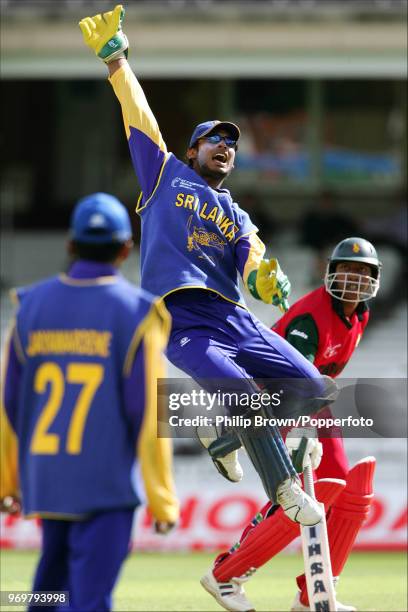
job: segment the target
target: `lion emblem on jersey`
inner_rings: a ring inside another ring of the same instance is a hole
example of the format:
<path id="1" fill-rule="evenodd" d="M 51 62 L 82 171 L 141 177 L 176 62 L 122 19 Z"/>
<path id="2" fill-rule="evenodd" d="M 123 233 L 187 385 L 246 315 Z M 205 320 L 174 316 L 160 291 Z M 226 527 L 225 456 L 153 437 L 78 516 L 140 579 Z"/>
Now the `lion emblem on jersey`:
<path id="1" fill-rule="evenodd" d="M 204 252 L 202 248 L 211 248 L 216 249 L 223 257 L 224 253 L 224 247 L 226 246 L 226 242 L 221 239 L 216 233 L 207 231 L 200 227 L 192 226 L 192 221 L 193 215 L 190 215 L 187 224 L 188 231 L 187 248 L 189 252 L 196 250 L 201 252 L 199 258 L 209 259 L 213 264 L 217 263 L 214 257 Z"/>

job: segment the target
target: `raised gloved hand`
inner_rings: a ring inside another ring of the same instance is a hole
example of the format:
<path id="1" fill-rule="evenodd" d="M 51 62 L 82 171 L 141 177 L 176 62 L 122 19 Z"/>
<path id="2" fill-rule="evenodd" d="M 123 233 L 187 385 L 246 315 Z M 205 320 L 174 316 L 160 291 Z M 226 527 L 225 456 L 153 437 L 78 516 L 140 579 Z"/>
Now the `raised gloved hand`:
<path id="1" fill-rule="evenodd" d="M 287 276 L 282 271 L 276 258 L 262 261 L 257 271 L 256 282 L 256 290 L 261 299 L 266 303 L 279 307 L 282 312 L 286 312 L 289 307 L 287 299 L 290 293 L 291 285 Z"/>
<path id="2" fill-rule="evenodd" d="M 127 58 L 129 42 L 122 30 L 122 24 L 125 12 L 123 5 L 118 5 L 111 11 L 91 17 L 87 17 L 78 22 L 83 35 L 84 41 L 89 47 L 95 51 L 96 55 L 106 63 L 122 58 Z"/>
<path id="3" fill-rule="evenodd" d="M 286 438 L 286 444 L 294 466 L 298 473 L 302 473 L 307 466 L 311 465 L 312 469 L 317 469 L 321 461 L 323 450 L 322 446 L 317 437 L 315 428 L 293 428 L 288 434 Z"/>

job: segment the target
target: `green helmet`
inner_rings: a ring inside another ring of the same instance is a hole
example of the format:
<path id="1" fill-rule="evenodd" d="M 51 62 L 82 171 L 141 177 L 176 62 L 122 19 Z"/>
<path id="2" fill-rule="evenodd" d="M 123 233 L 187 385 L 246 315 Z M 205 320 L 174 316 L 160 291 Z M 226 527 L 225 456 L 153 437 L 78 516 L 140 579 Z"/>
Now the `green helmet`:
<path id="1" fill-rule="evenodd" d="M 343 240 L 335 247 L 329 259 L 329 267 L 334 269 L 334 265 L 331 265 L 342 261 L 355 261 L 368 264 L 373 269 L 373 273 L 377 276 L 382 265 L 378 258 L 376 250 L 372 244 L 363 238 L 357 237 L 351 237 Z"/>
<path id="2" fill-rule="evenodd" d="M 375 297 L 379 289 L 380 273 L 382 265 L 378 258 L 377 253 L 373 245 L 365 239 L 358 237 L 351 237 L 345 239 L 336 245 L 329 259 L 325 277 L 325 286 L 327 291 L 334 297 L 341 300 L 350 302 L 363 301 Z M 335 270 L 337 263 L 346 261 L 355 262 L 360 262 L 369 265 L 372 272 L 369 276 L 364 276 L 360 274 L 350 273 L 336 273 Z M 344 298 L 345 294 L 351 295 L 353 298 Z"/>

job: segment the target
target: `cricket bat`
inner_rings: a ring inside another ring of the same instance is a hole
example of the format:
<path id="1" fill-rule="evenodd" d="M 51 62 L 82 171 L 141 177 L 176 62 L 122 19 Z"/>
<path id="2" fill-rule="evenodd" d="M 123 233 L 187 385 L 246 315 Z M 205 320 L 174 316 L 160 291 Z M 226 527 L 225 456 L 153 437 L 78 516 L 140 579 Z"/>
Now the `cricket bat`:
<path id="1" fill-rule="evenodd" d="M 313 526 L 301 526 L 301 536 L 308 596 L 310 605 L 310 610 L 325 612 L 332 612 L 337 610 L 335 592 L 333 582 L 330 554 L 324 508 L 324 504 L 320 504 L 323 508 L 323 518 L 319 523 Z M 310 497 L 315 498 L 313 475 L 311 464 L 304 469 L 304 490 Z"/>

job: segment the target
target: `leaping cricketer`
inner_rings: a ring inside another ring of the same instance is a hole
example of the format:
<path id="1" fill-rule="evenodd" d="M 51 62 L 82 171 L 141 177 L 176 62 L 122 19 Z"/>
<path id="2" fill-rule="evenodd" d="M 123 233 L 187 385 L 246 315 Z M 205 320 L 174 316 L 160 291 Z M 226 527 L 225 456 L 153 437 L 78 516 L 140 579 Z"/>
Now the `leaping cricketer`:
<path id="1" fill-rule="evenodd" d="M 336 246 L 329 260 L 324 285 L 298 300 L 274 326 L 275 331 L 285 338 L 323 373 L 335 377 L 343 370 L 358 345 L 369 319 L 368 299 L 375 297 L 379 287 L 381 265 L 374 246 L 362 237 L 346 238 Z M 359 531 L 368 515 L 373 497 L 374 457 L 365 457 L 350 470 L 341 437 L 324 437 L 325 433 L 319 432 L 319 442 L 311 437 L 305 450 L 305 458 L 309 452 L 318 479 L 315 484 L 316 496 L 325 504 L 332 569 L 335 585 L 347 560 Z M 243 532 L 239 543 L 228 552 L 218 555 L 213 568 L 202 578 L 202 584 L 226 610 L 242 611 L 254 608 L 245 595 L 242 583 L 299 535 L 299 527 L 285 517 L 280 508 L 268 502 Z M 291 611 L 306 611 L 310 609 L 304 574 L 297 578 L 298 592 L 292 605 Z M 286 443 L 290 451 L 298 449 L 299 442 L 295 436 L 301 436 L 303 431 L 298 429 L 291 432 L 295 437 L 287 436 Z M 337 611 L 352 612 L 357 608 L 337 602 Z"/>
<path id="2" fill-rule="evenodd" d="M 334 386 L 330 378 L 321 375 L 315 366 L 275 332 L 271 331 L 248 312 L 238 285 L 238 274 L 242 276 L 246 288 L 257 298 L 286 310 L 290 284 L 275 259 L 263 260 L 265 249 L 247 213 L 241 209 L 222 185 L 233 169 L 240 133 L 236 125 L 227 121 L 211 120 L 198 124 L 193 131 L 187 150 L 187 165 L 169 153 L 143 91 L 127 61 L 128 41 L 122 30 L 123 7 L 119 5 L 113 11 L 82 19 L 80 25 L 85 42 L 108 67 L 111 84 L 120 103 L 132 161 L 142 189 L 137 208 L 142 224 L 141 261 L 142 287 L 164 299 L 173 321 L 167 354 L 170 361 L 204 386 L 203 380 L 222 379 L 232 381 L 234 391 L 250 394 L 260 391 L 251 378 L 308 379 L 310 391 L 304 410 L 311 413 L 327 404 L 328 397 L 332 397 Z M 264 436 L 256 438 L 250 428 L 236 427 L 236 431 L 262 481 L 268 498 L 279 504 L 288 518 L 306 525 L 316 524 L 321 518 L 320 507 L 301 488 L 286 447 L 278 430 L 265 428 Z M 236 479 L 236 459 L 234 454 L 229 468 Z"/>

